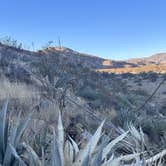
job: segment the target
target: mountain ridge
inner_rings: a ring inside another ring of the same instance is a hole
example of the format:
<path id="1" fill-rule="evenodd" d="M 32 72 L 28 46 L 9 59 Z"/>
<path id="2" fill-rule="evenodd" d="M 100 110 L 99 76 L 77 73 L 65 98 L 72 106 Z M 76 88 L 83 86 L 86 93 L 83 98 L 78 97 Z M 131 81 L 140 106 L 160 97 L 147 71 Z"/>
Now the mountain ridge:
<path id="1" fill-rule="evenodd" d="M 120 60 L 108 59 L 92 55 L 85 53 L 81 53 L 72 49 L 65 47 L 60 47 L 54 46 L 56 47 L 50 47 L 43 51 L 47 54 L 49 52 L 56 53 L 60 53 L 65 56 L 70 56 L 70 57 L 73 61 L 73 58 L 80 58 L 85 64 L 85 60 L 88 63 L 89 63 L 89 67 L 91 68 L 98 69 L 120 68 L 133 67 L 137 67 L 145 65 L 155 64 L 157 65 L 166 63 L 166 53 L 157 53 L 152 55 L 148 57 L 138 58 L 132 58 L 125 60 Z M 88 66 L 88 64 L 87 63 L 87 68 Z M 90 65 L 90 62 L 92 63 Z M 80 62 L 81 64 L 81 61 Z"/>
<path id="2" fill-rule="evenodd" d="M 149 72 L 149 71 L 166 73 L 166 53 L 157 53 L 152 55 L 148 57 L 140 58 L 133 58 L 126 60 L 119 60 L 107 59 L 85 53 L 81 53 L 70 48 L 64 47 L 59 47 L 57 46 L 53 47 L 49 47 L 45 49 L 37 51 L 30 51 L 22 49 L 18 49 L 13 47 L 4 45 L 0 42 L 0 50 L 5 49 L 7 49 L 12 51 L 16 51 L 16 52 L 34 56 L 46 55 L 50 54 L 57 55 L 57 54 L 61 56 L 69 62 L 74 64 L 78 64 L 83 65 L 83 66 L 100 72 L 117 73 L 126 73 Z M 161 66 L 162 67 L 162 71 L 161 71 L 157 69 Z M 144 68 L 149 68 L 148 70 Z"/>

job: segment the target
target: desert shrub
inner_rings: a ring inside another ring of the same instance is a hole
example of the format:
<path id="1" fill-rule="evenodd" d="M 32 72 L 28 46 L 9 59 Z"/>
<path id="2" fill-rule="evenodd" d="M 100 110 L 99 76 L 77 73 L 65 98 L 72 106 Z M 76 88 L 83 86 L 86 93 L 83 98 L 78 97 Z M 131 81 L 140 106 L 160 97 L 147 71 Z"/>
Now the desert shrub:
<path id="1" fill-rule="evenodd" d="M 126 108 L 130 107 L 130 102 L 126 96 L 118 95 L 116 96 L 117 102 L 120 108 Z"/>
<path id="2" fill-rule="evenodd" d="M 54 82 L 54 77 L 57 76 L 60 69 L 59 68 L 59 64 L 58 66 L 59 61 L 57 56 L 55 55 L 56 56 L 51 58 L 50 56 L 45 57 L 43 56 L 42 56 L 39 62 L 36 62 L 32 64 L 31 65 L 36 67 L 38 74 L 39 74 L 43 77 L 48 77 L 48 80 L 51 81 L 49 82 L 53 84 Z"/>
<path id="3" fill-rule="evenodd" d="M 48 42 L 44 44 L 41 48 L 44 49 L 49 49 L 47 48 L 51 47 L 54 42 L 52 41 L 48 41 Z"/>
<path id="4" fill-rule="evenodd" d="M 113 73 L 102 72 L 101 74 L 103 78 L 107 79 L 112 78 L 116 77 L 115 76 L 115 74 Z"/>
<path id="5" fill-rule="evenodd" d="M 5 69 L 11 65 L 16 58 L 16 54 L 14 54 L 7 48 L 9 47 L 6 47 L 2 49 L 0 55 L 0 64 L 3 70 L 4 69 Z"/>
<path id="6" fill-rule="evenodd" d="M 132 111 L 130 111 L 126 109 L 122 109 L 119 111 L 117 111 L 117 115 L 113 121 L 115 125 L 116 124 L 118 126 L 122 127 L 123 129 L 127 129 L 130 123 L 135 124 L 133 125 L 138 126 L 138 117 L 136 113 Z"/>
<path id="7" fill-rule="evenodd" d="M 166 105 L 163 105 L 161 109 L 159 111 L 162 115 L 166 116 Z"/>
<path id="8" fill-rule="evenodd" d="M 5 78 L 4 79 L 0 81 L 0 88 L 1 86 L 0 93 L 0 100 L 3 100 L 7 97 L 5 96 L 9 96 L 12 99 L 18 99 L 23 102 L 26 100 L 31 100 L 32 98 L 32 100 L 37 97 L 37 92 L 34 90 L 33 90 L 31 86 L 27 86 L 26 84 L 17 82 L 11 82 Z"/>
<path id="9" fill-rule="evenodd" d="M 150 81 L 155 82 L 156 82 L 159 76 L 158 73 L 151 72 L 150 71 L 149 76 Z"/>
<path id="10" fill-rule="evenodd" d="M 140 78 L 141 77 L 143 79 L 147 79 L 147 73 L 146 72 L 142 72 L 138 74 Z"/>
<path id="11" fill-rule="evenodd" d="M 7 37 L 4 37 L 0 39 L 0 43 L 4 44 L 5 45 L 19 49 L 22 49 L 22 43 L 21 43 L 9 36 L 5 36 Z"/>
<path id="12" fill-rule="evenodd" d="M 142 72 L 141 74 L 140 72 L 140 77 L 141 75 L 142 79 L 147 79 L 153 82 L 157 81 L 158 77 L 159 79 L 159 74 L 154 72 L 150 72 L 146 73 L 147 72 Z"/>
<path id="13" fill-rule="evenodd" d="M 133 78 L 134 76 L 134 74 L 130 73 L 123 73 L 122 75 L 121 73 L 121 78 L 124 79 Z"/>
<path id="14" fill-rule="evenodd" d="M 161 145 L 160 142 L 161 144 L 161 140 L 164 135 L 166 132 L 166 120 L 162 119 L 156 119 L 148 118 L 150 119 L 144 118 L 139 121 L 139 125 L 142 126 L 143 131 L 147 134 L 148 134 L 149 138 L 157 144 L 155 145 Z"/>
<path id="15" fill-rule="evenodd" d="M 79 96 L 84 98 L 88 100 L 93 100 L 91 101 L 96 100 L 99 98 L 98 94 L 95 89 L 93 89 L 89 87 L 85 88 L 83 88 L 78 91 L 77 94 Z"/>
<path id="16" fill-rule="evenodd" d="M 144 96 L 145 97 L 149 95 L 147 91 L 143 89 L 139 88 L 140 89 L 133 90 L 133 93 L 137 95 Z"/>
<path id="17" fill-rule="evenodd" d="M 91 108 L 95 110 L 96 109 L 97 109 L 104 112 L 106 108 L 110 108 L 112 105 L 113 101 L 110 100 L 110 97 L 104 94 L 100 93 L 98 93 L 96 98 L 94 98 L 96 99 L 90 102 L 87 103 L 91 106 Z"/>

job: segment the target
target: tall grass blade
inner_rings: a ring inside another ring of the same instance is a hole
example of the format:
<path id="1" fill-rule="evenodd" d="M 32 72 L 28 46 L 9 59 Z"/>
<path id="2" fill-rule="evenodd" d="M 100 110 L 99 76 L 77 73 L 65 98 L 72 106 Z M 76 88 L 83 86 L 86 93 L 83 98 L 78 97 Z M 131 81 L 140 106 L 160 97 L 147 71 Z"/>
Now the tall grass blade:
<path id="1" fill-rule="evenodd" d="M 30 113 L 29 114 L 19 125 L 17 129 L 16 134 L 15 142 L 14 143 L 15 147 L 17 147 L 23 134 L 23 133 L 27 126 L 29 121 L 30 121 L 30 120 L 32 116 L 34 111 L 33 111 Z"/>

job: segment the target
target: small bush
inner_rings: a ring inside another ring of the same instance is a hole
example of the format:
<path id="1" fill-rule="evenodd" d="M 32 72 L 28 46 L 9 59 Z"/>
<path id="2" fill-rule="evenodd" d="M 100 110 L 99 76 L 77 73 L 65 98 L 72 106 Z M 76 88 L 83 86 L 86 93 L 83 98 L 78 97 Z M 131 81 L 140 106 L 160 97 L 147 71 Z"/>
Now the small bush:
<path id="1" fill-rule="evenodd" d="M 92 100 L 93 101 L 98 99 L 99 97 L 97 92 L 96 91 L 96 90 L 91 89 L 93 88 L 88 87 L 87 88 L 83 88 L 78 91 L 77 94 L 79 96 L 84 98 L 88 100 Z"/>

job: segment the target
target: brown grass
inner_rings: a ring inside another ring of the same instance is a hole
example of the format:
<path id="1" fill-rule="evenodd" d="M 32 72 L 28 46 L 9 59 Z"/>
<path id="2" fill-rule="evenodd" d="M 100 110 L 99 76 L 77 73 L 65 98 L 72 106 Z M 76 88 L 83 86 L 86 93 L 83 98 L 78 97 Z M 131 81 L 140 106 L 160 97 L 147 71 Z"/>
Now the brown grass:
<path id="1" fill-rule="evenodd" d="M 9 80 L 5 79 L 1 79 L 0 82 L 0 100 L 3 100 L 7 98 L 5 97 L 10 97 L 10 99 L 18 99 L 19 101 L 23 101 L 28 99 L 32 99 L 33 101 L 33 99 L 38 97 L 38 95 L 37 90 L 36 90 L 31 86 L 29 86 L 23 83 L 11 82 Z"/>
<path id="2" fill-rule="evenodd" d="M 157 65 L 153 64 L 155 65 L 150 65 L 135 67 L 118 68 L 106 69 L 99 69 L 96 71 L 101 72 L 115 73 L 118 74 L 127 73 L 131 73 L 135 74 L 143 72 L 151 72 L 162 73 L 166 73 L 166 65 Z"/>

